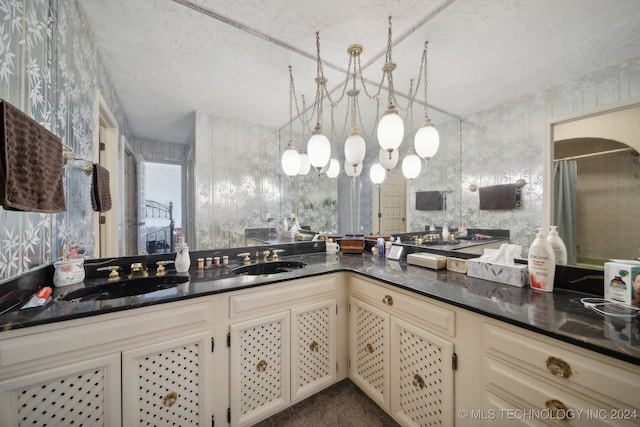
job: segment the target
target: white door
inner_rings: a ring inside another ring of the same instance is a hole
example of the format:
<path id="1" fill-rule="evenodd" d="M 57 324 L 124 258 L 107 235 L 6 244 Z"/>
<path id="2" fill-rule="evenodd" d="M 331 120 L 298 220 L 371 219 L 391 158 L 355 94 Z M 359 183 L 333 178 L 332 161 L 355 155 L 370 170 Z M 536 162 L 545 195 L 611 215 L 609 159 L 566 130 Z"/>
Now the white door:
<path id="1" fill-rule="evenodd" d="M 388 235 L 406 232 L 406 180 L 403 175 L 400 168 L 394 168 L 386 178 L 383 183 L 373 188 L 373 232 L 382 235 Z"/>

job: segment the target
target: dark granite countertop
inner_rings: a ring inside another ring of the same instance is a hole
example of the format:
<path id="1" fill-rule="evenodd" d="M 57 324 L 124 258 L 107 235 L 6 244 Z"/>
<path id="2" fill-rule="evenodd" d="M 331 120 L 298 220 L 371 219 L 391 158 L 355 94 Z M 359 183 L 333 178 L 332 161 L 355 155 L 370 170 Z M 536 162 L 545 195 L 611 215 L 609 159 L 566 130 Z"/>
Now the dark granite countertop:
<path id="1" fill-rule="evenodd" d="M 283 256 L 282 260 L 301 260 L 309 264 L 303 269 L 271 275 L 249 276 L 237 276 L 230 271 L 239 264 L 189 271 L 190 280 L 175 287 L 137 296 L 95 301 L 60 301 L 68 292 L 87 286 L 106 283 L 106 279 L 92 279 L 83 284 L 54 289 L 53 300 L 44 307 L 22 310 L 16 308 L 0 315 L 0 328 L 4 331 L 180 300 L 227 292 L 307 277 L 338 272 L 353 272 L 431 298 L 619 359 L 640 365 L 640 318 L 604 316 L 585 306 L 580 299 L 593 295 L 558 288 L 552 293 L 544 293 L 473 278 L 445 270 L 436 271 L 407 264 L 404 260 L 394 261 L 369 255 L 328 255 L 322 252 Z"/>

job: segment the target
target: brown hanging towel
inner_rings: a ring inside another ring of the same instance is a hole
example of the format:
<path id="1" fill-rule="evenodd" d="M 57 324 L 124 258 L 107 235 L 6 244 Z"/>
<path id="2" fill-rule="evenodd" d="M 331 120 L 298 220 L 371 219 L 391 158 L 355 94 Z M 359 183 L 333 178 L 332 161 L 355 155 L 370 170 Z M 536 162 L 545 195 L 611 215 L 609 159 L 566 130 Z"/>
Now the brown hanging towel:
<path id="1" fill-rule="evenodd" d="M 59 138 L 20 110 L 4 100 L 0 100 L 0 204 L 7 210 L 47 213 L 53 213 L 66 211 L 63 181 L 63 163 L 62 144 Z"/>
<path id="2" fill-rule="evenodd" d="M 97 164 L 93 164 L 93 171 L 91 193 L 92 206 L 94 211 L 103 212 L 109 211 L 112 207 L 112 203 L 110 191 L 110 178 L 109 171 L 105 168 Z"/>
<path id="3" fill-rule="evenodd" d="M 479 188 L 479 210 L 510 210 L 518 207 L 520 198 L 520 189 L 517 184 L 504 184 Z"/>

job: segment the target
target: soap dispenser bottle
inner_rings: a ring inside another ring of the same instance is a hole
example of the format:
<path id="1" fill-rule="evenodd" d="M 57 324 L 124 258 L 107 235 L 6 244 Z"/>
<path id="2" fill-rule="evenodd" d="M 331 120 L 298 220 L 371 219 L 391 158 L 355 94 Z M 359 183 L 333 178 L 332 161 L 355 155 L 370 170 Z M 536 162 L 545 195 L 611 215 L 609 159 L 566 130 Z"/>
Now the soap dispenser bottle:
<path id="1" fill-rule="evenodd" d="M 188 272 L 190 267 L 190 261 L 189 248 L 182 238 L 179 238 L 175 261 L 175 266 L 176 272 L 181 273 Z"/>
<path id="2" fill-rule="evenodd" d="M 565 245 L 557 231 L 557 226 L 550 226 L 550 231 L 547 240 L 551 245 L 553 249 L 557 265 L 567 265 L 567 250 Z"/>
<path id="3" fill-rule="evenodd" d="M 447 240 L 449 239 L 450 235 L 450 233 L 447 225 L 444 225 L 442 229 L 442 239 L 446 241 Z"/>
<path id="4" fill-rule="evenodd" d="M 541 229 L 540 229 L 528 252 L 528 269 L 531 289 L 547 292 L 552 292 L 554 284 L 556 260 L 552 246 L 547 240 Z"/>

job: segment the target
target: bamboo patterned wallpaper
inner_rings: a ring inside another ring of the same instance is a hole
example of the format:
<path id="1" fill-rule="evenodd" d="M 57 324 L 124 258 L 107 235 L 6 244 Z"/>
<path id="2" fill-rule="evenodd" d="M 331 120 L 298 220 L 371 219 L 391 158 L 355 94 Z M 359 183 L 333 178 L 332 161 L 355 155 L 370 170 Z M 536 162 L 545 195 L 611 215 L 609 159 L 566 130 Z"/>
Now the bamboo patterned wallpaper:
<path id="1" fill-rule="evenodd" d="M 72 148 L 74 155 L 92 160 L 93 138 L 94 103 L 96 87 L 114 112 L 119 111 L 117 98 L 102 65 L 90 32 L 74 0 L 0 0 L 0 97 L 21 109 L 59 136 L 66 145 Z M 92 212 L 89 197 L 90 180 L 80 168 L 67 166 L 64 171 L 67 212 L 55 215 L 26 213 L 0 210 L 0 281 L 17 275 L 40 265 L 49 263 L 59 257 L 62 249 L 72 243 L 78 243 L 91 257 L 94 246 L 91 219 Z M 120 124 L 120 133 L 127 133 L 126 120 L 120 115 L 115 115 Z"/>

